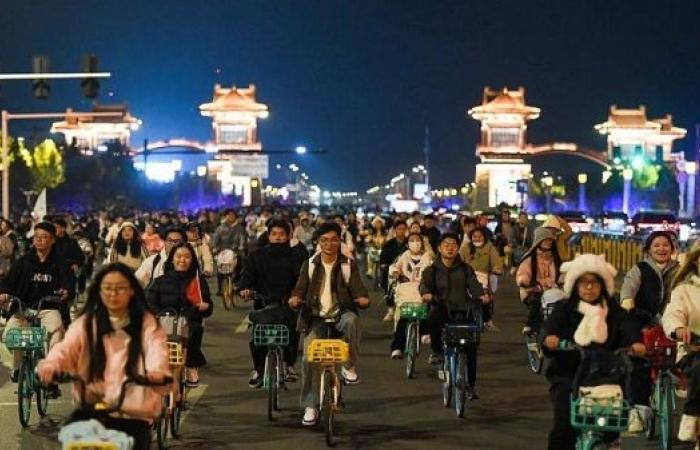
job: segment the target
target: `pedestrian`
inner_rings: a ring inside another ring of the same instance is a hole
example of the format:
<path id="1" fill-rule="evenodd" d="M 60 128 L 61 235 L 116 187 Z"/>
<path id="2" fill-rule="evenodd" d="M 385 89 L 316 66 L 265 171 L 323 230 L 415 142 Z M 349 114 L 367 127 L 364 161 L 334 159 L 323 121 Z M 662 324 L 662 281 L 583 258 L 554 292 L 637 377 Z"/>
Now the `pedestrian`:
<path id="1" fill-rule="evenodd" d="M 144 233 L 140 236 L 147 250 L 149 255 L 155 255 L 163 249 L 164 244 L 163 240 L 158 233 L 155 226 L 152 222 L 146 222 Z"/>

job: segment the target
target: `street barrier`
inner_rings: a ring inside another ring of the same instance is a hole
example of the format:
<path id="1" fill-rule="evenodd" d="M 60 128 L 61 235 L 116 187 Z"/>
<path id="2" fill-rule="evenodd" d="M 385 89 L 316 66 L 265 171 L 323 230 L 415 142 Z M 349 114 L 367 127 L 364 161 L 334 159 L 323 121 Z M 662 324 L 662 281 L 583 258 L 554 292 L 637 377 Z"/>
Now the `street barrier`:
<path id="1" fill-rule="evenodd" d="M 572 239 L 571 246 L 574 254 L 592 253 L 597 255 L 601 254 L 605 255 L 606 260 L 611 264 L 620 272 L 625 273 L 633 266 L 643 258 L 643 241 L 629 237 L 617 236 L 597 236 L 589 234 L 581 234 L 576 236 Z"/>

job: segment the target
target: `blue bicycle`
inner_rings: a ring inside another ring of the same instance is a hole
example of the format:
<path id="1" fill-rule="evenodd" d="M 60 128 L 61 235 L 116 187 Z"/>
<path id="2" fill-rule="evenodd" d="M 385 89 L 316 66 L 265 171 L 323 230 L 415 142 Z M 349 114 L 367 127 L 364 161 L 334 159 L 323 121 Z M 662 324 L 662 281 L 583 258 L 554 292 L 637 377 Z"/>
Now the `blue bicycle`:
<path id="1" fill-rule="evenodd" d="M 470 388 L 468 380 L 468 351 L 475 351 L 479 344 L 482 325 L 476 321 L 455 321 L 447 324 L 444 329 L 443 334 L 444 361 L 442 371 L 442 381 L 443 403 L 445 407 L 451 407 L 453 400 L 456 413 L 459 418 L 463 418 L 467 399 L 473 399 L 466 394 Z"/>

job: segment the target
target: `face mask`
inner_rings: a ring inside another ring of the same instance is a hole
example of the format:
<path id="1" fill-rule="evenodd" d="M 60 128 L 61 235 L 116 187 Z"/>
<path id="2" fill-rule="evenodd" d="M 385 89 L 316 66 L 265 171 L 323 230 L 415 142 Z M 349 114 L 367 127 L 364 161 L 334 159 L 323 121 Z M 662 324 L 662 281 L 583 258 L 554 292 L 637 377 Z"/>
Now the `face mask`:
<path id="1" fill-rule="evenodd" d="M 476 248 L 480 248 L 484 246 L 484 242 L 473 242 L 473 244 Z"/>
<path id="2" fill-rule="evenodd" d="M 413 241 L 408 243 L 409 250 L 413 253 L 417 253 L 420 252 L 422 246 L 421 242 Z"/>

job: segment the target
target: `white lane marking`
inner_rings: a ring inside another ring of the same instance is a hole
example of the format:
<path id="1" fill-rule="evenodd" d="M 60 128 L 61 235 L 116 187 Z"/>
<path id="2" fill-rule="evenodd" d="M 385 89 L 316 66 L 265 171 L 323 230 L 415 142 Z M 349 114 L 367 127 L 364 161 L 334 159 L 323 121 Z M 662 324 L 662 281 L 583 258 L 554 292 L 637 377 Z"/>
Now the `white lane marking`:
<path id="1" fill-rule="evenodd" d="M 248 315 L 245 315 L 240 324 L 236 326 L 235 331 L 236 334 L 242 334 L 248 332 L 251 323 L 248 317 Z"/>

